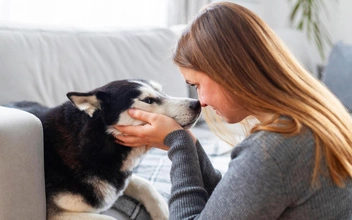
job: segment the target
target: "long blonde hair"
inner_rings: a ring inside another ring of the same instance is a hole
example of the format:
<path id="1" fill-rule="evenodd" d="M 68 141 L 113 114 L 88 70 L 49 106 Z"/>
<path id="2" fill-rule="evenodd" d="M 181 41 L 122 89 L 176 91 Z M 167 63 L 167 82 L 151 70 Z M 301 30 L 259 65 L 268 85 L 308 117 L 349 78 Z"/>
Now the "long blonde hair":
<path id="1" fill-rule="evenodd" d="M 352 119 L 342 104 L 323 84 L 303 68 L 273 31 L 258 17 L 248 9 L 233 3 L 222 2 L 210 4 L 204 7 L 184 31 L 177 44 L 173 59 L 178 66 L 197 70 L 205 73 L 222 86 L 229 98 L 234 97 L 241 102 L 246 109 L 255 112 L 271 113 L 277 115 L 272 120 L 255 125 L 251 131 L 266 130 L 291 135 L 299 134 L 303 125 L 310 128 L 314 135 L 316 144 L 315 163 L 313 174 L 313 181 L 317 177 L 320 167 L 321 157 L 326 160 L 331 178 L 337 185 L 342 186 L 345 179 L 352 176 Z M 278 117 L 281 115 L 291 116 L 291 120 L 283 126 L 274 126 L 278 123 L 285 123 Z"/>

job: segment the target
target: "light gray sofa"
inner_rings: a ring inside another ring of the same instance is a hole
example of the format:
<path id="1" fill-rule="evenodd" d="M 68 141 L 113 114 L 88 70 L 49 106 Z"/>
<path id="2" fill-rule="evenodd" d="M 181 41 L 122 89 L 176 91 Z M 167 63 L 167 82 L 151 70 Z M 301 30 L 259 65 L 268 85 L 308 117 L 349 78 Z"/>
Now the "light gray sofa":
<path id="1" fill-rule="evenodd" d="M 152 79 L 162 83 L 166 93 L 175 96 L 188 96 L 188 90 L 176 66 L 171 62 L 170 53 L 176 39 L 176 34 L 170 30 L 157 28 L 151 29 L 117 30 L 94 30 L 47 28 L 1 25 L 0 30 L 0 105 L 15 101 L 29 100 L 39 102 L 50 107 L 58 105 L 67 100 L 66 93 L 70 91 L 88 91 L 117 79 L 134 78 Z M 0 219 L 5 220 L 23 219 L 32 220 L 45 219 L 45 197 L 43 167 L 43 135 L 40 121 L 32 115 L 18 110 L 0 107 Z"/>
<path id="2" fill-rule="evenodd" d="M 0 105 L 10 102 L 23 100 L 36 101 L 51 107 L 66 101 L 66 93 L 70 91 L 88 91 L 113 80 L 129 78 L 139 78 L 152 79 L 162 83 L 166 93 L 175 96 L 188 96 L 189 92 L 176 66 L 172 64 L 170 55 L 179 32 L 160 28 L 120 30 L 87 30 L 67 28 L 44 28 L 1 24 L 0 32 Z M 40 121 L 31 114 L 17 110 L 0 107 L 0 220 L 24 219 L 29 220 L 40 220 L 45 219 L 45 200 L 43 156 L 43 135 Z M 168 175 L 170 165 L 165 152 L 152 151 L 144 161 L 150 161 L 157 169 L 162 181 L 156 181 L 155 172 L 146 176 L 151 165 L 139 167 L 135 172 L 151 180 L 167 199 L 170 185 Z M 299 33 L 291 30 L 279 30 L 279 34 L 307 68 L 314 72 L 314 64 L 310 58 L 309 51 L 303 36 Z M 211 157 L 216 167 L 225 173 L 229 156 L 222 157 L 224 151 L 218 149 L 220 142 L 214 139 L 208 130 L 194 130 Z M 118 211 L 112 210 L 108 212 L 119 219 L 124 219 Z"/>

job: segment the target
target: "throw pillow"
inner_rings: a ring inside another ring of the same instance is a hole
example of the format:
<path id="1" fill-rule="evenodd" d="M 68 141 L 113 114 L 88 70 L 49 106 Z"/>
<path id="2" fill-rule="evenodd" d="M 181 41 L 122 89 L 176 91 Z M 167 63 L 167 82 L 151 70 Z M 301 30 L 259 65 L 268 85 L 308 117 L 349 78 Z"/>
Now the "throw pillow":
<path id="1" fill-rule="evenodd" d="M 322 80 L 325 84 L 340 100 L 351 113 L 352 111 L 352 45 L 348 45 L 341 42 L 336 43 L 333 48 L 329 56 L 329 58 L 323 74 Z"/>

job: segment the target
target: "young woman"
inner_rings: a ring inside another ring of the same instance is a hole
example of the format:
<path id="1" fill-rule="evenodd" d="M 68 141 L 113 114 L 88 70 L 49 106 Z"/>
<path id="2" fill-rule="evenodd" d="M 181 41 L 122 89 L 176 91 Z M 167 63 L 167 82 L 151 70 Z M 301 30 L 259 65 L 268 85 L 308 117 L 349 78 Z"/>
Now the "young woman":
<path id="1" fill-rule="evenodd" d="M 171 175 L 172 188 L 170 202 L 170 219 L 246 219 L 250 220 L 267 219 L 320 219 L 352 219 L 352 119 L 341 103 L 316 79 L 299 64 L 269 27 L 263 21 L 250 11 L 236 4 L 225 2 L 210 4 L 203 8 L 180 37 L 174 53 L 174 59 L 187 83 L 197 88 L 200 103 L 202 107 L 209 106 L 228 123 L 238 123 L 252 115 L 260 121 L 252 128 L 248 137 L 233 149 L 228 170 L 223 177 L 212 166 L 197 140 L 193 137 L 190 131 L 185 131 L 172 119 L 165 116 L 136 110 L 130 110 L 131 116 L 147 122 L 145 126 L 131 127 L 116 127 L 125 135 L 117 137 L 118 141 L 136 147 L 146 143 L 168 150 L 168 156 L 172 162 Z"/>

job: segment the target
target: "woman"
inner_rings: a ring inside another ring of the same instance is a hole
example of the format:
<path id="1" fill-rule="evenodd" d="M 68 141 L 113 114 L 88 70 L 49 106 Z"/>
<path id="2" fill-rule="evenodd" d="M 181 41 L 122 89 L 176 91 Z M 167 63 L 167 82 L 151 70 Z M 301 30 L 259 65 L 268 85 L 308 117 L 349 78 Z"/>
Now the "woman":
<path id="1" fill-rule="evenodd" d="M 174 55 L 174 59 L 187 83 L 197 88 L 200 103 L 202 107 L 210 106 L 229 124 L 240 122 L 253 115 L 259 122 L 251 130 L 249 136 L 234 148 L 228 170 L 223 177 L 212 166 L 197 140 L 192 135 L 190 131 L 185 131 L 172 119 L 165 116 L 136 110 L 130 110 L 131 117 L 148 122 L 145 126 L 131 127 L 116 127 L 125 135 L 117 137 L 118 141 L 130 146 L 151 145 L 168 150 L 168 156 L 172 162 L 171 173 L 172 188 L 170 202 L 170 219 L 306 219 L 352 219 L 352 120 L 345 108 L 321 83 L 304 70 L 284 46 L 280 40 L 266 24 L 250 11 L 236 4 L 223 2 L 210 4 L 203 8 L 179 39 Z"/>

